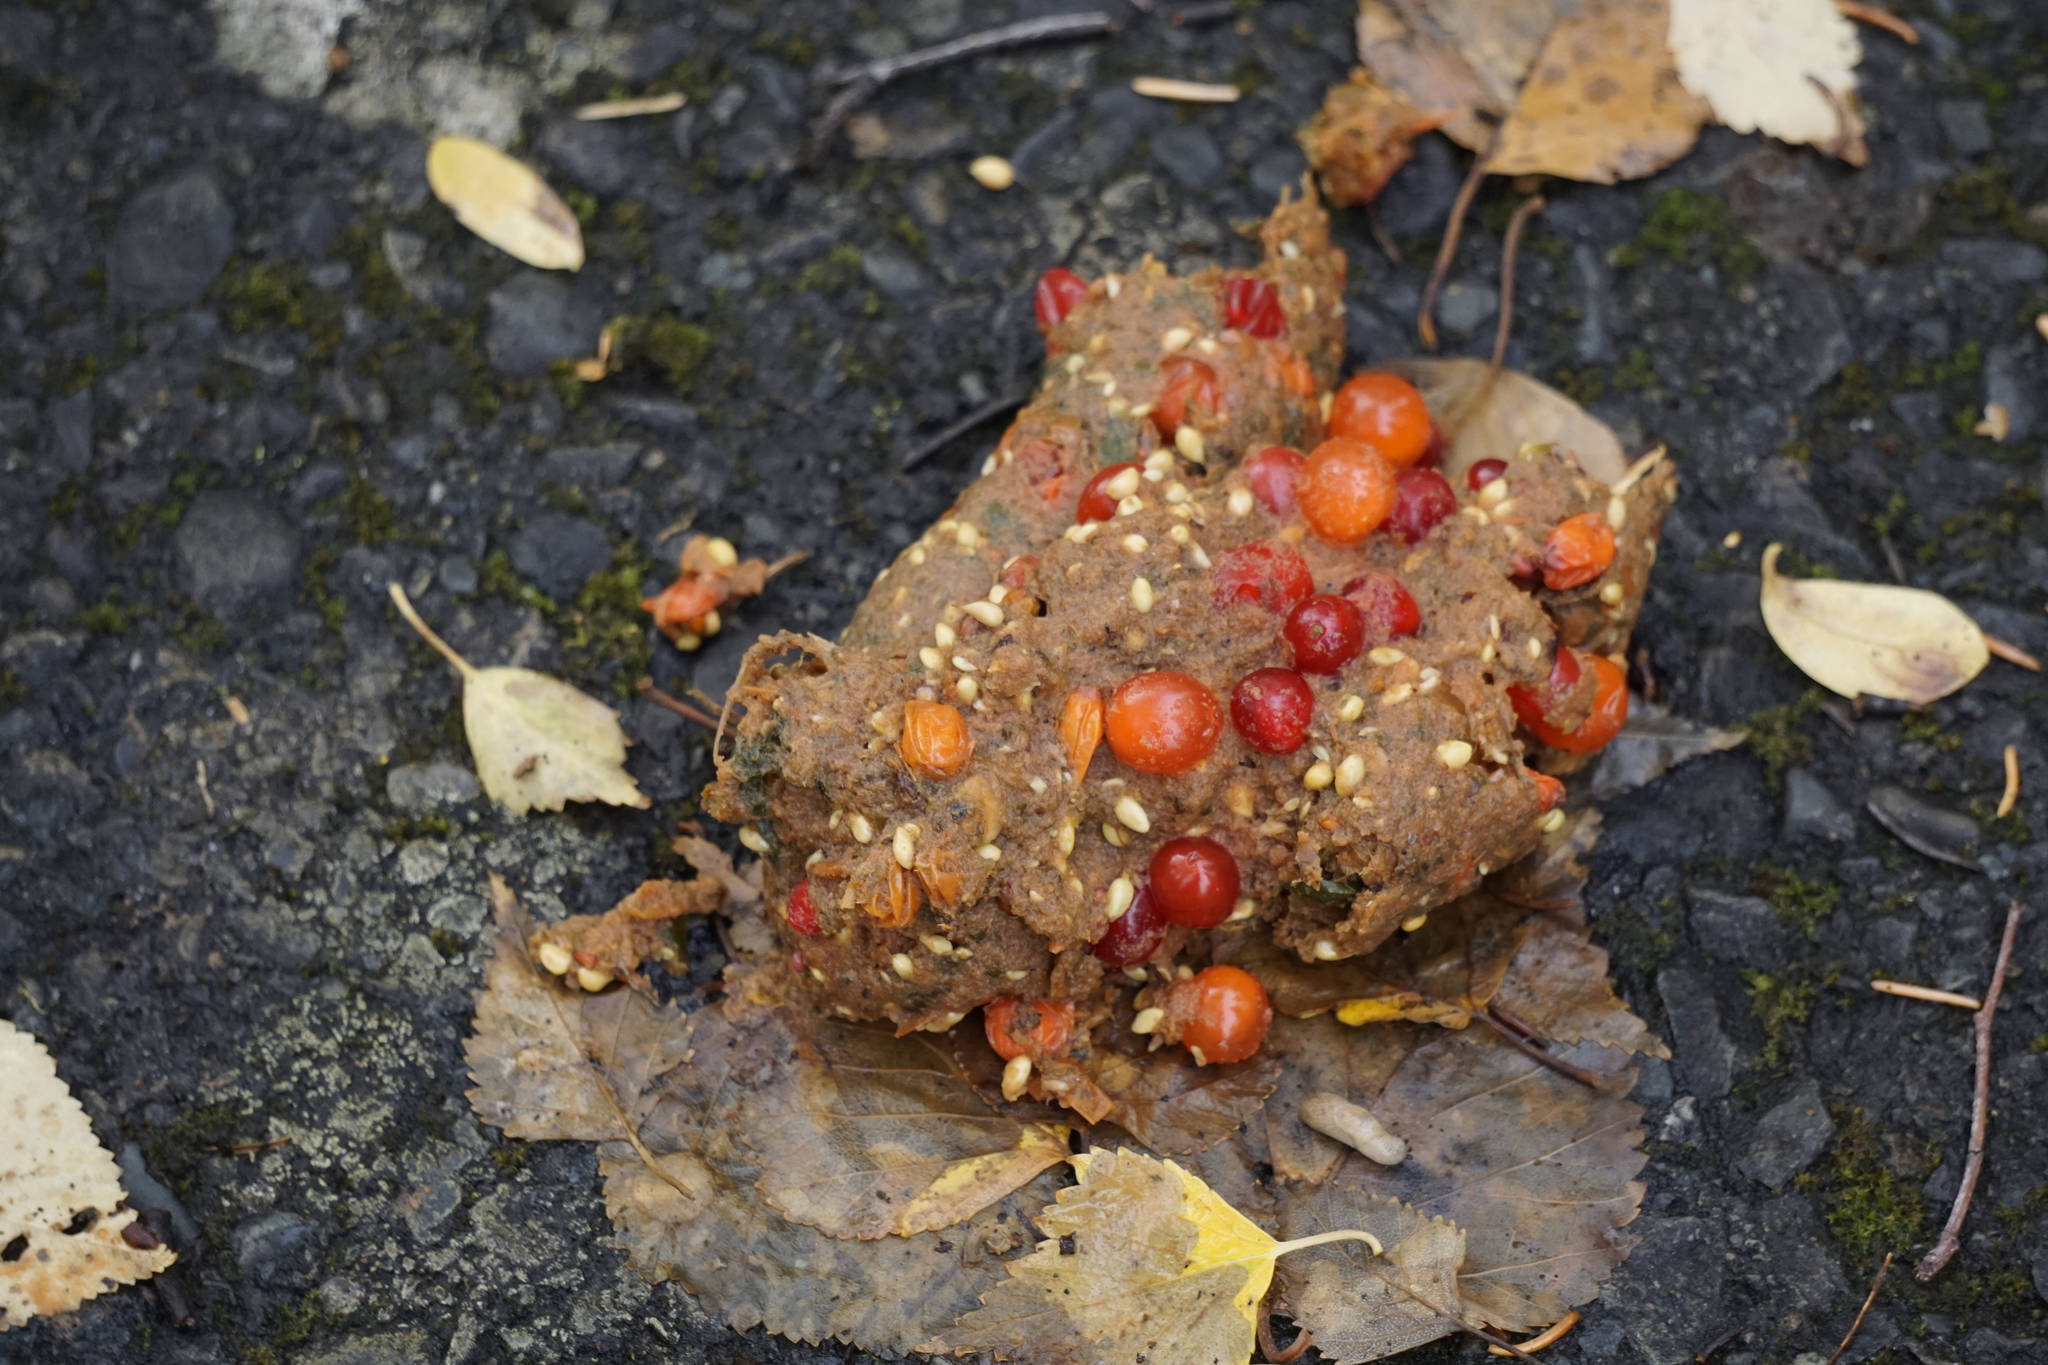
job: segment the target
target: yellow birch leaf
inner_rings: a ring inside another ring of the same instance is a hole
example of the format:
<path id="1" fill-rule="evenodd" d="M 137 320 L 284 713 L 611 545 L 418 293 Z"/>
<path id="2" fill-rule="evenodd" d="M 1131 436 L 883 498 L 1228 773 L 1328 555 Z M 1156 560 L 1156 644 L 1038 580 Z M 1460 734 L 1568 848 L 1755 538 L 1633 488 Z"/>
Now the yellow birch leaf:
<path id="1" fill-rule="evenodd" d="M 478 669 L 466 661 L 420 620 L 400 586 L 387 585 L 391 598 L 406 621 L 460 672 L 464 681 L 464 726 L 484 793 L 516 814 L 531 810 L 558 811 L 569 801 L 601 801 L 609 804 L 645 808 L 651 803 L 623 767 L 627 742 L 614 710 L 553 677 L 526 669 L 499 667 Z"/>
<path id="2" fill-rule="evenodd" d="M 1781 545 L 1775 543 L 1766 548 L 1761 563 L 1760 606 L 1767 630 L 1786 656 L 1812 680 L 1845 697 L 1868 695 L 1923 705 L 1958 689 L 1977 675 L 1988 663 L 1989 652 L 1981 629 L 1951 601 L 1929 591 L 1885 584 L 1786 578 L 1776 571 Z"/>
<path id="3" fill-rule="evenodd" d="M 485 241 L 525 263 L 542 269 L 579 270 L 584 261 L 584 247 L 577 219 L 557 194 L 532 169 L 488 144 L 469 138 L 442 136 L 429 145 L 426 161 L 427 180 L 435 196 L 452 210 L 463 225 Z"/>
<path id="4" fill-rule="evenodd" d="M 0 1334 L 42 1315 L 68 1312 L 107 1290 L 147 1278 L 172 1264 L 176 1255 L 166 1246 L 131 1246 L 122 1236 L 137 1214 L 120 1206 L 125 1197 L 114 1158 L 96 1139 L 85 1112 L 58 1075 L 52 1058 L 33 1036 L 0 1019 L 0 1246 L 22 1249 L 0 1260 Z"/>

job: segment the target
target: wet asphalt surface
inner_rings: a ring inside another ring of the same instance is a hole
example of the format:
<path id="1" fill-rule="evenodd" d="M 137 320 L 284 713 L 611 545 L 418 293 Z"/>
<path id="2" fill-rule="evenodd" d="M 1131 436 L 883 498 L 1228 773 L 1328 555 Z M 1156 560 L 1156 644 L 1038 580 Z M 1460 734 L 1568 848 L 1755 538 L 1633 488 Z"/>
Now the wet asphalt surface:
<path id="1" fill-rule="evenodd" d="M 500 872 L 543 914 L 602 908 L 645 876 L 678 870 L 662 843 L 708 774 L 705 735 L 631 694 L 638 677 L 719 696 L 758 629 L 837 630 L 875 571 L 950 501 L 999 429 L 987 424 L 906 473 L 900 457 L 946 424 L 1029 383 L 1038 353 L 1027 293 L 1039 269 L 1246 258 L 1235 234 L 1301 172 L 1291 133 L 1347 65 L 1348 7 L 1275 2 L 1183 28 L 1117 0 L 1114 38 L 980 58 L 890 86 L 812 168 L 801 166 L 826 64 L 886 55 L 1053 6 L 665 5 L 607 0 L 466 6 L 309 4 L 267 31 L 249 7 L 40 0 L 0 8 L 0 1015 L 41 1038 L 184 1260 L 167 1279 L 0 1338 L 4 1361 L 847 1361 L 860 1352 L 728 1334 L 672 1286 L 641 1283 L 611 1246 L 587 1147 L 509 1142 L 469 1117 L 458 1054 L 485 945 L 485 873 Z M 1897 1268 L 1846 1360 L 2048 1361 L 2048 933 L 2039 922 L 2048 683 L 2003 662 L 1929 711 L 1827 709 L 1769 643 L 1755 605 L 1757 553 L 1780 539 L 1806 568 L 1937 588 L 2014 644 L 2048 654 L 2048 339 L 2048 12 L 2014 4 L 1908 4 L 1921 46 L 1866 32 L 1870 168 L 1717 131 L 1664 176 L 1620 188 L 1553 185 L 1523 247 L 1509 362 L 1580 394 L 1634 446 L 1667 440 L 1684 480 L 1638 640 L 1659 701 L 1692 720 L 1752 727 L 1753 741 L 1610 801 L 1588 900 L 1622 992 L 1675 1046 L 1642 1080 L 1652 1151 L 1639 1248 L 1552 1360 L 1820 1362 L 1840 1339 L 1884 1250 L 1917 1258 L 1946 1216 L 1965 1151 L 1971 1046 L 1965 1014 L 1873 995 L 1872 974 L 1980 993 L 2008 899 L 2031 904 L 1997 1023 L 1991 1145 L 1961 1256 L 1929 1287 Z M 399 627 L 382 594 L 390 579 L 470 658 L 544 668 L 621 702 L 652 811 L 508 817 L 475 793 L 449 670 Z M 590 263 L 574 277 L 531 272 L 464 234 L 425 190 L 422 135 L 437 128 L 508 137 L 586 216 Z M 1464 158 L 1431 139 L 1379 205 L 1399 267 L 1347 212 L 1351 363 L 1412 350 L 1411 318 Z M 746 553 L 809 552 L 697 655 L 680 655 L 639 624 L 631 603 L 660 583 L 687 526 L 732 536 Z M 1479 354 L 1493 335 L 1500 236 L 1517 188 L 1495 182 L 1480 197 L 1441 312 L 1449 350 Z M 1973 822 L 1950 837 L 1968 868 L 1913 852 L 1864 811 L 1881 785 Z M 599 386 L 554 372 L 620 314 L 662 341 Z M 1143 71 L 1238 82 L 1250 94 L 1231 108 L 1168 108 L 1127 93 Z M 566 118 L 577 100 L 651 88 L 687 92 L 680 114 L 595 126 Z M 1019 186 L 993 196 L 963 171 L 983 151 L 1015 160 Z M 2025 792 L 2013 817 L 1994 819 L 2004 747 L 2017 748 Z M 1989 402 L 2011 417 L 2003 443 L 1968 433 Z M 1476 1345 L 1445 1341 L 1410 1359 L 1474 1361 Z M 716 971 L 716 941 L 698 934 L 694 973 Z"/>

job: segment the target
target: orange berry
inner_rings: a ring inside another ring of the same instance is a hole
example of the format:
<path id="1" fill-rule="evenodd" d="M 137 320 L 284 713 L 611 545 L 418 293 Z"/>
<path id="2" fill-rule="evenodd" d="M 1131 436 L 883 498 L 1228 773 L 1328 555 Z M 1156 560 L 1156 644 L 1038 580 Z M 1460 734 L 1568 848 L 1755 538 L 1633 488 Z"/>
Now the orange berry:
<path id="1" fill-rule="evenodd" d="M 1006 1061 L 1034 1053 L 1042 1057 L 1057 1057 L 1065 1053 L 1071 1034 L 1075 1010 L 1070 1002 L 1044 1000 L 1028 1002 L 1017 997 L 1000 997 L 984 1005 L 984 1032 L 992 1049 Z"/>
<path id="2" fill-rule="evenodd" d="M 1384 372 L 1364 372 L 1349 379 L 1337 390 L 1328 423 L 1328 434 L 1362 442 L 1379 451 L 1392 464 L 1405 467 L 1418 461 L 1429 448 L 1433 426 L 1421 391 L 1404 378 Z"/>
<path id="3" fill-rule="evenodd" d="M 1190 979 L 1177 982 L 1163 996 L 1161 1034 L 1198 1052 L 1199 1065 L 1240 1062 L 1255 1054 L 1263 1042 L 1274 1014 L 1265 989 L 1254 977 L 1237 967 L 1219 964 L 1207 967 Z"/>
<path id="4" fill-rule="evenodd" d="M 1174 354 L 1161 361 L 1160 372 L 1164 383 L 1154 407 L 1152 420 L 1164 436 L 1171 438 L 1182 423 L 1191 417 L 1214 419 L 1222 417 L 1217 376 L 1213 368 L 1206 363 L 1187 355 Z"/>
<path id="5" fill-rule="evenodd" d="M 1626 721 L 1628 712 L 1626 676 L 1622 668 L 1603 656 L 1581 652 L 1578 656 L 1581 667 L 1592 670 L 1595 681 L 1595 697 L 1590 715 L 1574 729 L 1563 730 L 1543 720 L 1524 720 L 1524 727 L 1547 747 L 1568 753 L 1581 754 L 1594 752 L 1604 747 L 1619 732 Z"/>
<path id="6" fill-rule="evenodd" d="M 975 744 L 961 713 L 951 705 L 936 701 L 912 700 L 905 704 L 902 734 L 898 745 L 899 753 L 906 766 L 917 775 L 935 780 L 949 779 L 961 771 L 970 759 Z"/>
<path id="7" fill-rule="evenodd" d="M 1309 456 L 1296 483 L 1299 508 L 1311 531 L 1328 542 L 1347 545 L 1361 542 L 1383 523 L 1396 503 L 1396 469 L 1373 448 L 1350 438 L 1334 437 L 1319 444 Z"/>
<path id="8" fill-rule="evenodd" d="M 1222 709 L 1212 691 L 1196 679 L 1179 671 L 1159 670 L 1140 674 L 1125 681 L 1112 693 L 1104 712 L 1104 733 L 1113 755 L 1133 769 L 1147 774 L 1174 775 L 1192 770 L 1213 752 L 1223 726 Z"/>
<path id="9" fill-rule="evenodd" d="M 1598 514 L 1587 512 L 1569 517 L 1551 530 L 1544 543 L 1542 569 L 1545 586 L 1555 592 L 1583 585 L 1602 575 L 1613 562 L 1616 548 L 1614 529 Z"/>

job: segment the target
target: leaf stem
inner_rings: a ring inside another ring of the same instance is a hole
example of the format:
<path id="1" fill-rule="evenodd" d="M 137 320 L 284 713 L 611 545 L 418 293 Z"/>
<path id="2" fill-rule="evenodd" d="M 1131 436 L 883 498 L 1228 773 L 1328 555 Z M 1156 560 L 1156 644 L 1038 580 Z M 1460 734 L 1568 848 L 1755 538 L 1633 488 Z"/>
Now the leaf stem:
<path id="1" fill-rule="evenodd" d="M 413 607 L 403 589 L 395 581 L 387 582 L 388 593 L 400 615 L 424 640 L 447 660 L 467 681 L 477 670 L 425 623 Z"/>
<path id="2" fill-rule="evenodd" d="M 1277 1257 L 1291 1252 L 1340 1241 L 1361 1241 L 1369 1245 L 1375 1256 L 1384 1255 L 1384 1249 L 1379 1240 L 1370 1233 L 1357 1230 L 1338 1230 L 1278 1243 L 1272 1254 Z"/>

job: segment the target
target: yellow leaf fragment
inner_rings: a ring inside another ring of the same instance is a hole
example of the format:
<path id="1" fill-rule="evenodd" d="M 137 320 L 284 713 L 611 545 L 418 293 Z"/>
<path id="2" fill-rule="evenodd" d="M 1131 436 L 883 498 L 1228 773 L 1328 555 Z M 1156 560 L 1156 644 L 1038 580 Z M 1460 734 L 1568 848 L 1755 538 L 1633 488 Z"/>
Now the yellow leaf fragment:
<path id="1" fill-rule="evenodd" d="M 1840 14 L 1832 0 L 1672 0 L 1668 41 L 1679 77 L 1687 89 L 1707 101 L 1718 120 L 1740 133 L 1759 131 L 1787 142 L 1820 146 L 1859 166 L 1867 157 L 1863 123 L 1856 107 L 1856 68 L 1862 52 L 1854 23 Z"/>
<path id="2" fill-rule="evenodd" d="M 404 619 L 464 676 L 464 726 L 484 793 L 515 813 L 561 810 L 568 801 L 601 801 L 608 804 L 645 808 L 651 803 L 623 767 L 627 742 L 614 710 L 555 678 L 530 670 L 506 667 L 476 669 L 424 624 L 399 586 L 391 582 L 387 590 Z"/>
<path id="3" fill-rule="evenodd" d="M 1990 655 L 1982 631 L 1961 609 L 1937 594 L 1923 590 L 1883 584 L 1786 578 L 1775 569 L 1782 547 L 1774 543 L 1763 552 L 1760 604 L 1767 630 L 1786 656 L 1814 681 L 1846 697 L 1868 695 L 1923 705 L 1962 687 L 1986 666 Z"/>
<path id="4" fill-rule="evenodd" d="M 98 1141 L 81 1106 L 57 1074 L 54 1060 L 33 1036 L 0 1019 L 0 1246 L 23 1248 L 0 1262 L 0 1334 L 42 1315 L 68 1312 L 107 1290 L 142 1280 L 170 1266 L 177 1257 L 168 1247 L 137 1248 L 123 1239 L 136 1214 L 119 1206 L 125 1197 L 114 1158 Z"/>
<path id="5" fill-rule="evenodd" d="M 557 194 L 532 169 L 488 144 L 470 138 L 441 137 L 429 146 L 426 162 L 427 179 L 434 195 L 452 210 L 463 225 L 485 241 L 525 263 L 542 269 L 579 270 L 584 261 L 584 247 L 577 219 Z"/>

